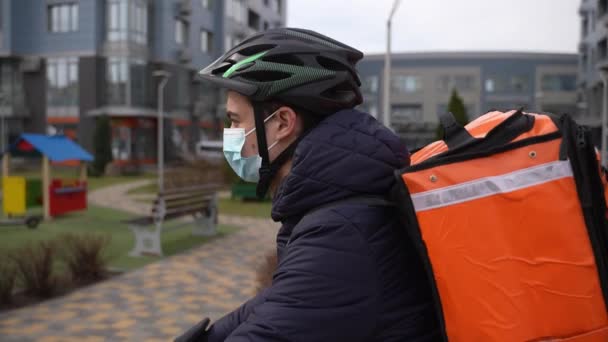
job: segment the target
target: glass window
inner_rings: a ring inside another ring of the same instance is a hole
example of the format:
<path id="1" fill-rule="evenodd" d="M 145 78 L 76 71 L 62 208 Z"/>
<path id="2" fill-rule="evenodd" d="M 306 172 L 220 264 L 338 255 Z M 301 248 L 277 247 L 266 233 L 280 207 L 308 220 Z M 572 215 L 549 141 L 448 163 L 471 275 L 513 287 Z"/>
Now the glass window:
<path id="1" fill-rule="evenodd" d="M 177 91 L 177 96 L 176 107 L 179 109 L 188 109 L 191 102 L 190 92 L 192 89 L 190 79 L 191 76 L 189 71 L 185 70 L 181 70 L 176 73 Z"/>
<path id="2" fill-rule="evenodd" d="M 79 18 L 78 11 L 78 4 L 74 3 L 67 3 L 61 4 L 48 6 L 47 18 L 48 24 L 48 30 L 51 32 L 65 32 L 78 31 L 78 22 Z"/>
<path id="3" fill-rule="evenodd" d="M 147 106 L 147 98 L 146 65 L 145 61 L 136 59 L 131 59 L 124 57 L 110 57 L 107 62 L 107 87 L 106 91 L 108 104 L 112 105 Z"/>
<path id="4" fill-rule="evenodd" d="M 396 124 L 406 124 L 412 122 L 421 122 L 423 118 L 422 104 L 409 104 L 407 105 L 394 105 L 391 107 L 392 111 L 391 123 Z"/>
<path id="5" fill-rule="evenodd" d="M 107 73 L 107 98 L 108 104 L 117 105 L 127 105 L 128 103 L 127 85 L 128 81 L 128 60 L 125 58 L 112 57 L 108 58 Z"/>
<path id="6" fill-rule="evenodd" d="M 362 90 L 364 93 L 368 93 L 375 94 L 378 92 L 378 76 L 373 75 L 375 76 L 368 76 L 363 79 Z"/>
<path id="7" fill-rule="evenodd" d="M 4 98 L 0 103 L 0 112 L 4 115 L 14 115 L 13 108 L 21 108 L 25 105 L 24 102 L 23 73 L 19 71 L 19 67 L 17 63 L 9 60 L 4 60 L 0 62 L 0 93 L 2 93 Z"/>
<path id="8" fill-rule="evenodd" d="M 108 41 L 129 41 L 144 45 L 147 45 L 148 35 L 148 6 L 146 0 L 108 0 L 107 21 L 107 37 Z"/>
<path id="9" fill-rule="evenodd" d="M 240 23 L 245 24 L 247 20 L 247 14 L 248 8 L 243 0 L 225 0 L 225 13 L 227 17 L 232 19 Z"/>
<path id="10" fill-rule="evenodd" d="M 201 51 L 205 53 L 208 53 L 212 51 L 212 40 L 213 40 L 211 32 L 205 30 L 201 30 L 200 37 L 200 43 Z"/>
<path id="11" fill-rule="evenodd" d="M 282 12 L 281 11 L 281 1 L 279 0 L 271 0 L 271 6 L 272 10 L 278 13 Z"/>
<path id="12" fill-rule="evenodd" d="M 59 106 L 63 107 L 70 106 L 78 106 L 78 82 L 79 78 L 78 73 L 78 58 L 49 58 L 47 61 L 47 102 L 49 106 Z"/>
<path id="13" fill-rule="evenodd" d="M 416 76 L 404 75 L 397 75 L 392 78 L 392 87 L 394 92 L 401 93 L 415 93 L 421 89 L 421 84 L 420 77 Z"/>
<path id="14" fill-rule="evenodd" d="M 469 75 L 458 75 L 454 76 L 454 86 L 457 90 L 462 92 L 466 91 L 470 91 L 474 89 L 475 87 L 475 81 L 473 76 Z"/>
<path id="15" fill-rule="evenodd" d="M 530 77 L 526 75 L 494 75 L 489 77 L 485 81 L 485 88 L 486 92 L 491 93 L 524 93 L 530 91 Z"/>
<path id="16" fill-rule="evenodd" d="M 233 46 L 233 42 L 234 42 L 233 38 L 229 35 L 225 36 L 225 49 L 226 51 L 232 48 Z"/>
<path id="17" fill-rule="evenodd" d="M 564 91 L 576 91 L 576 75 L 572 74 L 555 74 L 553 75 L 544 75 L 542 78 L 541 85 L 542 91 L 553 91 L 557 92 Z"/>
<path id="18" fill-rule="evenodd" d="M 493 93 L 495 90 L 494 80 L 492 79 L 486 79 L 485 86 L 485 88 L 486 92 Z"/>
<path id="19" fill-rule="evenodd" d="M 130 104 L 134 106 L 138 106 L 142 107 L 146 105 L 146 65 L 144 61 L 135 59 L 130 61 L 128 78 L 130 82 L 130 86 L 131 92 L 130 91 L 131 99 Z"/>
<path id="20" fill-rule="evenodd" d="M 71 12 L 70 17 L 70 23 L 71 23 L 70 27 L 72 31 L 77 31 L 78 29 L 78 19 L 79 21 L 78 5 L 76 4 L 72 4 L 70 7 Z"/>
<path id="21" fill-rule="evenodd" d="M 455 89 L 460 92 L 464 92 L 471 91 L 475 89 L 475 79 L 473 75 L 441 75 L 437 80 L 437 90 L 444 92 L 450 92 Z"/>
<path id="22" fill-rule="evenodd" d="M 206 9 L 211 9 L 213 4 L 213 1 L 211 0 L 201 0 L 201 6 Z"/>
<path id="23" fill-rule="evenodd" d="M 180 19 L 176 19 L 175 22 L 175 42 L 181 45 L 187 45 L 188 41 L 188 25 L 185 21 Z"/>

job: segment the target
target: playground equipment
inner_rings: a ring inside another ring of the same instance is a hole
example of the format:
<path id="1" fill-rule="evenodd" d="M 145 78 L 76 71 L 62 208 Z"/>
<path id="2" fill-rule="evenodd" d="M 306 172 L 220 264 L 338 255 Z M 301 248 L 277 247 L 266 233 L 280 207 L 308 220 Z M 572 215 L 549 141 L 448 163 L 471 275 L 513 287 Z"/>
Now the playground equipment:
<path id="1" fill-rule="evenodd" d="M 8 221 L 14 222 L 14 217 L 25 217 L 22 222 L 34 224 L 32 220 L 36 216 L 26 216 L 26 207 L 41 203 L 44 209 L 44 220 L 72 211 L 86 209 L 87 180 L 86 161 L 92 161 L 93 157 L 81 147 L 65 136 L 48 136 L 36 134 L 22 134 L 9 148 L 2 156 L 3 183 L 3 206 L 4 214 L 10 217 Z M 23 177 L 10 176 L 9 171 L 10 160 L 11 156 L 30 157 L 42 157 L 42 181 L 34 180 L 27 180 Z M 79 179 L 51 179 L 51 163 L 77 163 L 80 167 L 80 174 Z"/>

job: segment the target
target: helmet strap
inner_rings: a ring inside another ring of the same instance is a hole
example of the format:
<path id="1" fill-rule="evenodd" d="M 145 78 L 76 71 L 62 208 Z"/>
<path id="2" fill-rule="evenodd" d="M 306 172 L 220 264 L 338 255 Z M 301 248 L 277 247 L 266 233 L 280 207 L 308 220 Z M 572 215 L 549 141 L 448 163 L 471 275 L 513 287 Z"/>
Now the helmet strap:
<path id="1" fill-rule="evenodd" d="M 280 153 L 274 161 L 270 162 L 269 157 L 266 138 L 266 133 L 264 121 L 264 114 L 262 110 L 262 106 L 260 102 L 253 102 L 256 129 L 256 133 L 258 145 L 258 151 L 262 161 L 259 171 L 259 180 L 256 189 L 256 195 L 261 199 L 265 197 L 270 187 L 272 181 L 282 166 L 286 164 L 293 156 L 297 147 L 300 142 L 311 130 L 304 132 L 292 143 L 283 151 Z"/>
<path id="2" fill-rule="evenodd" d="M 272 178 L 269 157 L 266 138 L 266 133 L 264 119 L 264 114 L 262 108 L 262 104 L 259 102 L 253 102 L 254 115 L 258 148 L 258 153 L 262 159 L 261 166 L 259 170 L 259 181 L 256 189 L 256 193 L 259 198 L 265 197 Z"/>

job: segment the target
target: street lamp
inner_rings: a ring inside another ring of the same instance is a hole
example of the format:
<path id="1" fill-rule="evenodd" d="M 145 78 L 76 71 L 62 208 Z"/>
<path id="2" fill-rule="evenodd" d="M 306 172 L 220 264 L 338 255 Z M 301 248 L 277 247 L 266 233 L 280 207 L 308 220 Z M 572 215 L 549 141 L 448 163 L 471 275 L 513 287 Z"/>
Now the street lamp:
<path id="1" fill-rule="evenodd" d="M 600 73 L 603 85 L 603 100 L 601 128 L 601 165 L 605 167 L 607 166 L 606 158 L 608 157 L 607 152 L 607 138 L 606 140 L 608 134 L 607 130 L 608 122 L 608 70 L 602 69 L 601 68 Z"/>
<path id="2" fill-rule="evenodd" d="M 158 192 L 162 194 L 164 191 L 164 119 L 163 115 L 164 107 L 164 88 L 171 74 L 169 72 L 162 70 L 158 70 L 153 73 L 153 76 L 161 79 L 158 85 L 158 91 L 157 95 L 158 99 L 157 128 L 157 152 L 158 186 Z"/>
<path id="3" fill-rule="evenodd" d="M 391 60 L 390 56 L 391 52 L 391 26 L 392 18 L 396 11 L 401 1 L 402 0 L 395 0 L 387 21 L 387 51 L 385 57 L 384 79 L 383 104 L 383 119 L 384 123 L 387 127 L 391 129 L 390 116 L 390 97 L 391 85 L 390 80 L 391 64 Z"/>
<path id="4" fill-rule="evenodd" d="M 1 108 L 0 117 L 0 125 L 1 123 L 0 132 L 0 141 L 1 139 L 0 146 L 0 153 L 4 153 L 5 151 L 5 124 L 6 126 L 5 119 L 6 114 L 5 109 L 5 107 L 7 103 L 7 99 L 4 93 L 0 91 L 0 105 L 2 109 Z"/>

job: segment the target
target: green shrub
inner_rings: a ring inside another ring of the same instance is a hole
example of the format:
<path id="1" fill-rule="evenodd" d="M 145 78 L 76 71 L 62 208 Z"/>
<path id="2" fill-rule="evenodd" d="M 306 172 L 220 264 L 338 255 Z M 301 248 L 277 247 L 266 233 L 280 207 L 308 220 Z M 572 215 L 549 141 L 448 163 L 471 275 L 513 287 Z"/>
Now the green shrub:
<path id="1" fill-rule="evenodd" d="M 14 286 L 17 275 L 17 270 L 13 260 L 3 253 L 0 257 L 0 304 L 7 304 L 11 302 Z"/>
<path id="2" fill-rule="evenodd" d="M 57 280 L 53 273 L 53 265 L 55 254 L 55 244 L 51 241 L 41 241 L 37 243 L 30 243 L 18 249 L 11 254 L 11 258 L 14 262 L 18 272 L 18 276 L 22 283 L 27 294 L 44 298 L 52 296 L 57 288 Z"/>
<path id="3" fill-rule="evenodd" d="M 110 240 L 110 235 L 92 234 L 79 234 L 68 233 L 60 235 L 57 243 L 62 246 L 59 256 L 66 266 L 73 280 L 79 283 L 88 283 L 104 279 L 107 275 L 107 261 L 104 255 L 105 249 L 109 246 Z"/>
<path id="4" fill-rule="evenodd" d="M 93 172 L 90 173 L 94 176 L 99 176 L 104 174 L 106 165 L 112 161 L 111 141 L 112 137 L 110 117 L 106 116 L 102 116 L 97 119 L 94 134 L 94 160 L 92 166 Z"/>

